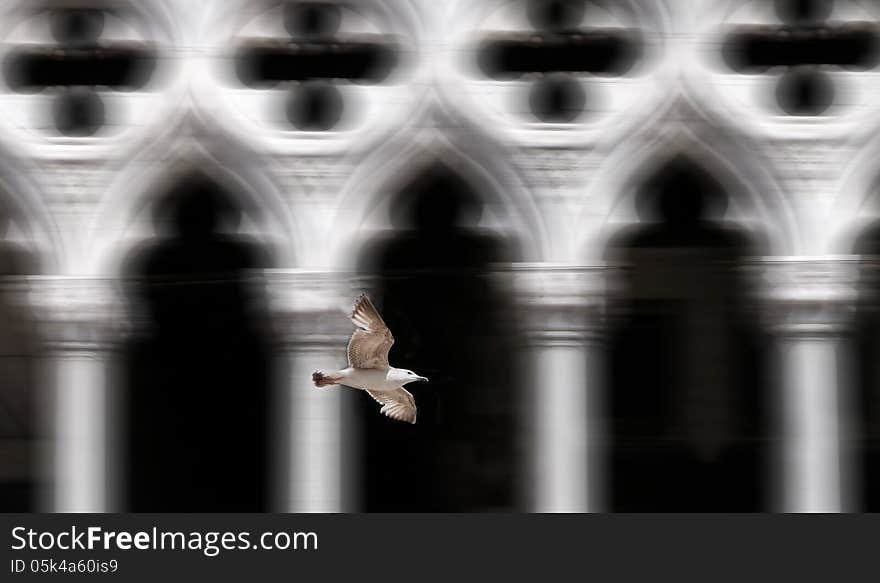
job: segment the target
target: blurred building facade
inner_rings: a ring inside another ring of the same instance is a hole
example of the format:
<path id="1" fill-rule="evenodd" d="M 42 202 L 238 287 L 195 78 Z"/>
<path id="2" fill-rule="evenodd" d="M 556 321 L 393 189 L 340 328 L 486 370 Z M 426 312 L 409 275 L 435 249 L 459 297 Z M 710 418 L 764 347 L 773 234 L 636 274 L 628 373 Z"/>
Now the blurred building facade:
<path id="1" fill-rule="evenodd" d="M 1 479 L 13 507 L 66 512 L 193 508 L 298 511 L 418 510 L 583 511 L 634 510 L 864 511 L 880 505 L 880 387 L 877 382 L 876 218 L 880 6 L 871 1 L 717 0 L 367 0 L 296 2 L 269 0 L 3 0 L 0 95 L 0 276 L 3 282 Z M 351 326 L 346 316 L 358 292 L 370 291 L 398 339 L 390 358 L 437 381 L 413 390 L 421 413 L 415 428 L 393 425 L 364 394 L 312 387 L 312 370 L 340 368 Z"/>

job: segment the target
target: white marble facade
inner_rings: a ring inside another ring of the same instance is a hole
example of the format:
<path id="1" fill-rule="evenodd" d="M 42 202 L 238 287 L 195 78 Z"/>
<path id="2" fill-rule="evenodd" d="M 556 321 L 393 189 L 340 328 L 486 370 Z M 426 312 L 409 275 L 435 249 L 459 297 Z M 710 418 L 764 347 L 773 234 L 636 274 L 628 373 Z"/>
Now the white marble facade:
<path id="1" fill-rule="evenodd" d="M 581 76 L 589 102 L 582 115 L 563 123 L 541 122 L 528 111 L 528 77 L 513 81 L 488 79 L 475 64 L 475 43 L 493 32 L 529 29 L 519 0 L 343 0 L 343 29 L 388 36 L 402 51 L 392 73 L 381 84 L 342 83 L 344 109 L 341 123 L 327 131 L 299 131 L 283 119 L 283 88 L 247 88 L 234 74 L 235 49 L 247 38 L 282 35 L 275 0 L 76 0 L 41 3 L 35 0 L 1 0 L 0 58 L 22 44 L 50 42 L 38 4 L 112 8 L 103 34 L 150 44 L 159 56 L 151 80 L 136 92 L 105 91 L 106 124 L 90 137 L 59 135 L 51 118 L 52 87 L 34 94 L 0 87 L 0 189 L 14 222 L 6 237 L 39 256 L 41 272 L 5 283 L 27 296 L 47 341 L 50 443 L 45 449 L 45 472 L 52 486 L 42 508 L 61 511 L 110 511 L 119 508 L 114 490 L 111 405 L 114 348 L 135 320 L 117 290 L 124 255 L 151 234 L 148 204 L 183 172 L 195 167 L 237 187 L 255 211 L 241 228 L 272 250 L 276 267 L 262 274 L 291 372 L 286 385 L 295 423 L 280 414 L 285 444 L 278 448 L 276 511 L 351 511 L 345 460 L 345 411 L 338 400 L 312 390 L 309 372 L 334 361 L 349 329 L 343 315 L 360 283 L 350 275 L 359 245 L 388 226 L 387 205 L 396 188 L 432 161 L 441 160 L 486 191 L 482 226 L 518 242 L 524 262 L 498 267 L 498 275 L 511 280 L 522 319 L 530 374 L 548 383 L 543 398 L 531 409 L 530 462 L 521 509 L 544 511 L 603 511 L 599 415 L 583 417 L 576 406 L 601 407 L 600 356 L 603 305 L 610 266 L 603 263 L 605 245 L 622 227 L 636 222 L 635 193 L 647 172 L 679 153 L 697 160 L 727 188 L 731 199 L 724 218 L 760 235 L 765 244 L 748 268 L 760 284 L 760 303 L 779 346 L 780 397 L 785 406 L 784 451 L 779 465 L 777 511 L 842 511 L 855 509 L 846 491 L 848 464 L 841 450 L 840 358 L 860 279 L 852 246 L 863 228 L 878 216 L 876 189 L 880 151 L 880 75 L 874 70 L 834 69 L 835 103 L 819 115 L 787 115 L 774 101 L 771 75 L 734 73 L 720 58 L 723 34 L 732 25 L 776 22 L 764 0 L 602 0 L 589 8 L 587 25 L 632 29 L 642 44 L 635 65 L 623 75 Z M 880 21 L 880 5 L 866 0 L 836 1 L 834 21 Z M 300 333 L 284 336 L 292 321 Z"/>

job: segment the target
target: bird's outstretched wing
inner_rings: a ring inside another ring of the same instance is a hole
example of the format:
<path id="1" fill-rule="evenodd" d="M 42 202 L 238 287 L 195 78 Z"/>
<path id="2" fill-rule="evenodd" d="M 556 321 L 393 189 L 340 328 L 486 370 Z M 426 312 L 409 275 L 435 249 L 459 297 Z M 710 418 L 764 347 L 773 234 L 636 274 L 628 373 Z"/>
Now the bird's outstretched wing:
<path id="1" fill-rule="evenodd" d="M 395 420 L 404 421 L 412 424 L 416 423 L 417 410 L 414 398 L 410 393 L 401 387 L 391 391 L 367 391 L 375 400 L 383 405 L 380 412 Z"/>
<path id="2" fill-rule="evenodd" d="M 351 320 L 358 328 L 352 335 L 347 348 L 349 366 L 355 368 L 388 368 L 388 354 L 394 341 L 393 335 L 366 294 L 361 294 L 356 301 L 354 309 L 351 315 Z"/>

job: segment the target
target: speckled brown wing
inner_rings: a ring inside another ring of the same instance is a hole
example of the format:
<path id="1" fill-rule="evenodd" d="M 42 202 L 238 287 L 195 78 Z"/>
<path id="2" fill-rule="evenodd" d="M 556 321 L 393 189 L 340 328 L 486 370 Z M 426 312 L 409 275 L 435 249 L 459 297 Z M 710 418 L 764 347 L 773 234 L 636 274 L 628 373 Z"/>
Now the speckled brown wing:
<path id="1" fill-rule="evenodd" d="M 417 414 L 417 409 L 414 398 L 410 393 L 401 387 L 392 391 L 367 391 L 376 401 L 383 405 L 380 412 L 393 419 L 410 423 L 415 425 Z"/>
<path id="2" fill-rule="evenodd" d="M 369 298 L 364 293 L 358 297 L 350 319 L 358 328 L 352 335 L 348 345 L 348 356 L 349 366 L 356 368 L 388 368 L 388 354 L 394 342 L 393 336 Z"/>

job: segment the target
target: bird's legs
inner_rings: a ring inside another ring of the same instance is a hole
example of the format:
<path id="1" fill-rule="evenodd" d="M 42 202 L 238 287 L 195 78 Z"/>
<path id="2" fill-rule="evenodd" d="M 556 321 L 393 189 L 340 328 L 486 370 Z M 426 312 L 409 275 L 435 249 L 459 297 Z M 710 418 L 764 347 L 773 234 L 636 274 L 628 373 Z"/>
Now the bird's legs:
<path id="1" fill-rule="evenodd" d="M 337 374 L 330 374 L 319 371 L 315 371 L 312 376 L 312 379 L 316 387 L 321 388 L 338 384 L 342 381 L 342 376 Z"/>

